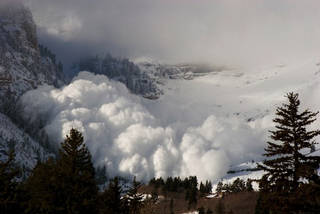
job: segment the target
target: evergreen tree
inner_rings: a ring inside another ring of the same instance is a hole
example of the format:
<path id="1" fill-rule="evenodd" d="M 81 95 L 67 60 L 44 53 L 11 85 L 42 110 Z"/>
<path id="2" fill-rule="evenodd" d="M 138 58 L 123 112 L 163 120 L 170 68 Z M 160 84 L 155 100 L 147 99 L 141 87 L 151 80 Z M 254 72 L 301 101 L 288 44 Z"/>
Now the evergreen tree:
<path id="1" fill-rule="evenodd" d="M 231 184 L 230 190 L 232 190 L 230 191 L 235 193 L 238 192 L 242 192 L 246 190 L 246 186 L 244 181 L 242 179 L 238 178 Z"/>
<path id="2" fill-rule="evenodd" d="M 211 181 L 206 181 L 205 188 L 205 192 L 207 193 L 211 193 L 212 189 L 212 185 Z"/>
<path id="3" fill-rule="evenodd" d="M 216 190 L 217 193 L 221 193 L 223 189 L 223 184 L 220 180 L 217 185 Z"/>
<path id="4" fill-rule="evenodd" d="M 99 198 L 100 206 L 99 213 L 118 214 L 123 214 L 127 213 L 127 205 L 125 201 L 121 197 L 123 192 L 122 188 L 120 184 L 119 179 L 118 177 L 113 178 L 115 179 L 110 180 L 108 188 L 103 192 Z"/>
<path id="5" fill-rule="evenodd" d="M 200 181 L 200 185 L 199 190 L 202 198 L 204 196 L 206 192 L 205 187 L 205 185 L 201 182 Z"/>
<path id="6" fill-rule="evenodd" d="M 0 161 L 0 213 L 16 213 L 18 210 L 18 201 L 17 197 L 18 191 L 17 186 L 18 188 L 18 184 L 15 179 L 16 179 L 19 174 L 19 171 L 17 167 L 15 167 L 14 162 L 15 155 L 13 150 L 9 152 L 8 159 L 5 161 Z"/>
<path id="7" fill-rule="evenodd" d="M 139 189 L 141 185 L 140 182 L 136 181 L 136 180 L 135 176 L 132 185 L 132 186 L 129 190 L 127 194 L 128 201 L 129 205 L 129 213 L 132 214 L 139 214 L 140 212 L 140 210 L 143 204 L 142 203 L 143 195 L 138 193 L 138 189 Z"/>
<path id="8" fill-rule="evenodd" d="M 192 207 L 190 206 L 192 205 L 196 205 L 197 203 L 197 197 L 198 192 L 197 185 L 198 185 L 197 178 L 196 176 L 188 176 L 190 177 L 185 179 L 186 184 L 186 190 L 185 199 L 188 200 L 188 208 Z"/>
<path id="9" fill-rule="evenodd" d="M 95 168 L 95 175 L 96 183 L 101 186 L 104 187 L 105 187 L 106 183 L 108 179 L 107 174 L 107 170 L 104 164 L 103 166 L 99 166 Z"/>
<path id="10" fill-rule="evenodd" d="M 59 186 L 60 182 L 58 182 L 59 178 L 58 175 L 56 160 L 51 158 L 43 164 L 39 162 L 33 170 L 31 174 L 24 185 L 24 188 L 27 193 L 28 199 L 26 205 L 25 214 L 40 213 L 54 213 L 61 214 L 65 211 L 63 206 L 64 202 L 63 192 L 61 192 L 61 188 Z"/>
<path id="11" fill-rule="evenodd" d="M 96 206 L 97 188 L 95 178 L 94 168 L 91 161 L 91 156 L 83 141 L 83 137 L 81 133 L 75 129 L 71 129 L 70 134 L 61 144 L 60 155 L 58 160 L 49 159 L 46 163 L 39 163 L 29 178 L 26 183 L 25 188 L 29 194 L 30 199 L 25 213 L 40 213 L 71 214 L 96 213 Z"/>
<path id="12" fill-rule="evenodd" d="M 309 130 L 308 126 L 313 123 L 316 119 L 318 112 L 314 113 L 308 110 L 306 110 L 300 113 L 299 110 L 300 102 L 298 98 L 298 94 L 292 92 L 285 95 L 288 99 L 288 103 L 284 104 L 276 109 L 276 117 L 273 121 L 276 125 L 276 131 L 271 131 L 271 139 L 275 142 L 267 142 L 266 153 L 263 155 L 269 158 L 259 165 L 259 168 L 264 170 L 266 173 L 260 181 L 260 188 L 264 195 L 261 203 L 278 210 L 276 212 L 289 212 L 290 208 L 290 202 L 296 198 L 295 194 L 304 179 L 311 181 L 315 174 L 315 170 L 319 167 L 320 157 L 316 156 L 310 156 L 306 155 L 304 150 L 312 148 L 316 143 L 313 139 L 320 134 L 320 130 Z"/>
<path id="13" fill-rule="evenodd" d="M 249 178 L 248 177 L 246 184 L 246 191 L 250 192 L 254 191 L 252 184 L 252 180 Z"/>
<path id="14" fill-rule="evenodd" d="M 206 181 L 206 183 L 202 183 L 201 181 L 199 189 L 201 196 L 205 196 L 203 195 L 210 193 L 212 189 L 212 185 L 210 181 Z"/>
<path id="15" fill-rule="evenodd" d="M 61 148 L 59 152 L 60 158 L 58 161 L 59 173 L 61 184 L 62 190 L 65 194 L 65 206 L 67 213 L 73 214 L 78 213 L 91 213 L 95 212 L 95 205 L 97 193 L 97 188 L 95 178 L 95 171 L 91 159 L 91 155 L 84 142 L 82 134 L 77 130 L 72 128 L 70 131 L 70 135 L 67 135 L 65 140 L 61 144 Z"/>
<path id="16" fill-rule="evenodd" d="M 173 189 L 175 192 L 179 191 L 179 187 L 181 186 L 182 182 L 180 178 L 181 177 L 175 177 L 173 183 Z"/>

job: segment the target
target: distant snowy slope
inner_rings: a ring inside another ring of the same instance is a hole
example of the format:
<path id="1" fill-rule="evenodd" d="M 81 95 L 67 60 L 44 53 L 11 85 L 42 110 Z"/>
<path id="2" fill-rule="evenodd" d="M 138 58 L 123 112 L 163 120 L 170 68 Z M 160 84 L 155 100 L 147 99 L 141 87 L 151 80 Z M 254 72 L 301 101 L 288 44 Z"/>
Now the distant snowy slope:
<path id="1" fill-rule="evenodd" d="M 14 148 L 16 156 L 15 162 L 26 172 L 32 169 L 36 165 L 37 161 L 44 161 L 49 157 L 54 155 L 47 151 L 35 141 L 27 134 L 16 126 L 9 118 L 4 115 L 0 113 L 0 159 L 5 160 L 7 157 L 7 155 L 10 150 Z"/>
<path id="2" fill-rule="evenodd" d="M 205 76 L 196 78 L 191 81 L 185 81 L 178 79 L 172 79 L 168 80 L 163 88 L 164 95 L 158 100 L 154 101 L 145 101 L 147 108 L 159 118 L 162 118 L 167 123 L 173 123 L 176 121 L 194 121 L 191 123 L 198 124 L 211 114 L 224 117 L 236 117 L 246 122 L 252 122 L 258 118 L 262 118 L 269 115 L 272 116 L 276 106 L 281 104 L 285 100 L 284 95 L 291 91 L 299 92 L 303 107 L 305 106 L 315 110 L 320 109 L 320 104 L 315 97 L 318 92 L 320 77 L 320 60 L 313 59 L 286 66 L 284 65 L 248 70 L 236 69 L 210 73 Z"/>

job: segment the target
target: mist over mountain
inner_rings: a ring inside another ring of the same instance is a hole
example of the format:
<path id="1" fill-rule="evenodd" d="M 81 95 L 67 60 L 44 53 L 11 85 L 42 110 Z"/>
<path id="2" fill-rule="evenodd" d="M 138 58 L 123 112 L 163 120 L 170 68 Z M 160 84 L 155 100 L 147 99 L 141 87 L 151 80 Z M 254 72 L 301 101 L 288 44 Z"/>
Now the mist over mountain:
<path id="1" fill-rule="evenodd" d="M 43 46 L 39 45 L 36 31 L 36 27 L 30 10 L 29 10 L 21 4 L 16 2 L 11 2 L 13 3 L 0 5 L 0 42 L 1 54 L 0 58 L 1 62 L 0 67 L 0 75 L 4 83 L 0 89 L 0 93 L 6 93 L 7 98 L 12 97 L 16 99 L 26 91 L 35 88 L 39 85 L 47 83 L 59 86 L 63 84 L 64 80 L 62 68 L 59 68 L 58 63 L 54 55 L 48 49 Z"/>
<path id="2" fill-rule="evenodd" d="M 130 58 L 149 57 L 172 64 L 201 62 L 232 67 L 248 67 L 265 65 L 290 63 L 300 59 L 306 59 L 319 53 L 318 48 L 320 44 L 320 32 L 317 21 L 319 17 L 319 1 L 313 0 L 304 1 L 294 0 L 259 0 L 255 1 L 247 0 L 242 1 L 208 0 L 197 1 L 193 0 L 158 0 L 154 1 L 142 0 L 122 0 L 118 1 L 110 0 L 71 0 L 67 1 L 37 0 L 26 0 L 34 15 L 39 29 L 40 40 L 46 44 L 66 62 L 72 61 L 87 54 L 99 54 L 109 52 L 113 55 Z"/>

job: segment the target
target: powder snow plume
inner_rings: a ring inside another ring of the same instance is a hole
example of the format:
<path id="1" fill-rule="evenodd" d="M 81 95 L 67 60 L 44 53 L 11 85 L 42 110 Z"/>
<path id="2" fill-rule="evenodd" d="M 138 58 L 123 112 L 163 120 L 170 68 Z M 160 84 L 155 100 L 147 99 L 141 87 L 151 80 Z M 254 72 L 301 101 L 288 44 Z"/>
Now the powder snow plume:
<path id="1" fill-rule="evenodd" d="M 92 74 L 88 72 L 81 72 L 70 84 L 60 89 L 49 86 L 43 86 L 35 90 L 27 92 L 21 99 L 24 109 L 25 120 L 40 120 L 45 122 L 45 129 L 52 144 L 58 145 L 63 139 L 72 127 L 79 129 L 84 135 L 86 143 L 92 154 L 95 165 L 105 165 L 109 175 L 135 176 L 139 179 L 147 180 L 153 177 L 182 176 L 197 175 L 200 180 L 210 179 L 215 180 L 226 174 L 230 164 L 256 157 L 254 153 L 261 148 L 265 133 L 265 128 L 261 127 L 265 118 L 259 119 L 253 127 L 234 118 L 224 118 L 213 115 L 209 115 L 199 126 L 184 124 L 184 128 L 179 130 L 172 124 L 160 125 L 161 118 L 157 118 L 143 105 L 140 97 L 131 94 L 123 84 L 109 80 L 106 76 Z"/>

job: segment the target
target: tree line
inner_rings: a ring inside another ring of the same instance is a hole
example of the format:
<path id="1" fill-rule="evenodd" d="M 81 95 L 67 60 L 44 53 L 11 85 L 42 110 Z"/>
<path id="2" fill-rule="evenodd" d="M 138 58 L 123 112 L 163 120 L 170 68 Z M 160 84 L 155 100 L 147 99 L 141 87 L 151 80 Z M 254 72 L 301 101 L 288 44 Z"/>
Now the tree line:
<path id="1" fill-rule="evenodd" d="M 54 65 L 56 65 L 59 71 L 62 72 L 63 72 L 63 66 L 62 62 L 59 61 L 57 64 L 56 55 L 49 50 L 51 49 L 49 49 L 43 45 L 39 44 L 38 46 L 40 53 L 40 54 L 42 57 L 46 57 L 50 58 Z"/>
<path id="2" fill-rule="evenodd" d="M 247 181 L 245 181 L 239 178 L 238 178 L 231 183 L 229 184 L 227 183 L 223 184 L 220 180 L 217 185 L 216 192 L 219 193 L 223 192 L 230 193 L 248 192 L 250 192 L 254 191 L 252 184 L 253 180 L 251 179 L 247 179 Z"/>
<path id="3" fill-rule="evenodd" d="M 198 186 L 198 181 L 197 176 L 190 176 L 183 179 L 179 177 L 168 177 L 165 181 L 162 177 L 158 178 L 154 178 L 149 181 L 149 185 L 153 187 L 153 194 L 158 194 L 159 190 L 160 191 L 165 195 L 169 192 L 173 192 L 184 193 L 185 195 L 185 200 L 188 201 L 189 206 L 197 203 L 197 200 L 198 196 L 204 196 L 212 192 L 212 182 L 207 180 L 205 183 L 200 182 L 199 187 Z"/>
<path id="4" fill-rule="evenodd" d="M 19 180 L 19 170 L 14 163 L 14 152 L 10 152 L 8 159 L 4 161 L 0 161 L 0 213 L 23 213 L 27 214 L 36 213 L 40 214 L 44 213 L 49 214 L 83 214 L 87 213 L 100 214 L 100 213 L 137 214 L 143 206 L 142 194 L 138 194 L 138 189 L 141 184 L 134 179 L 130 188 L 125 191 L 118 177 L 110 180 L 107 188 L 102 191 L 98 191 L 98 184 L 95 175 L 95 169 L 92 164 L 91 155 L 89 151 L 84 143 L 82 134 L 75 129 L 71 129 L 70 133 L 62 143 L 60 151 L 57 159 L 50 158 L 44 163 L 39 162 L 25 181 Z"/>

